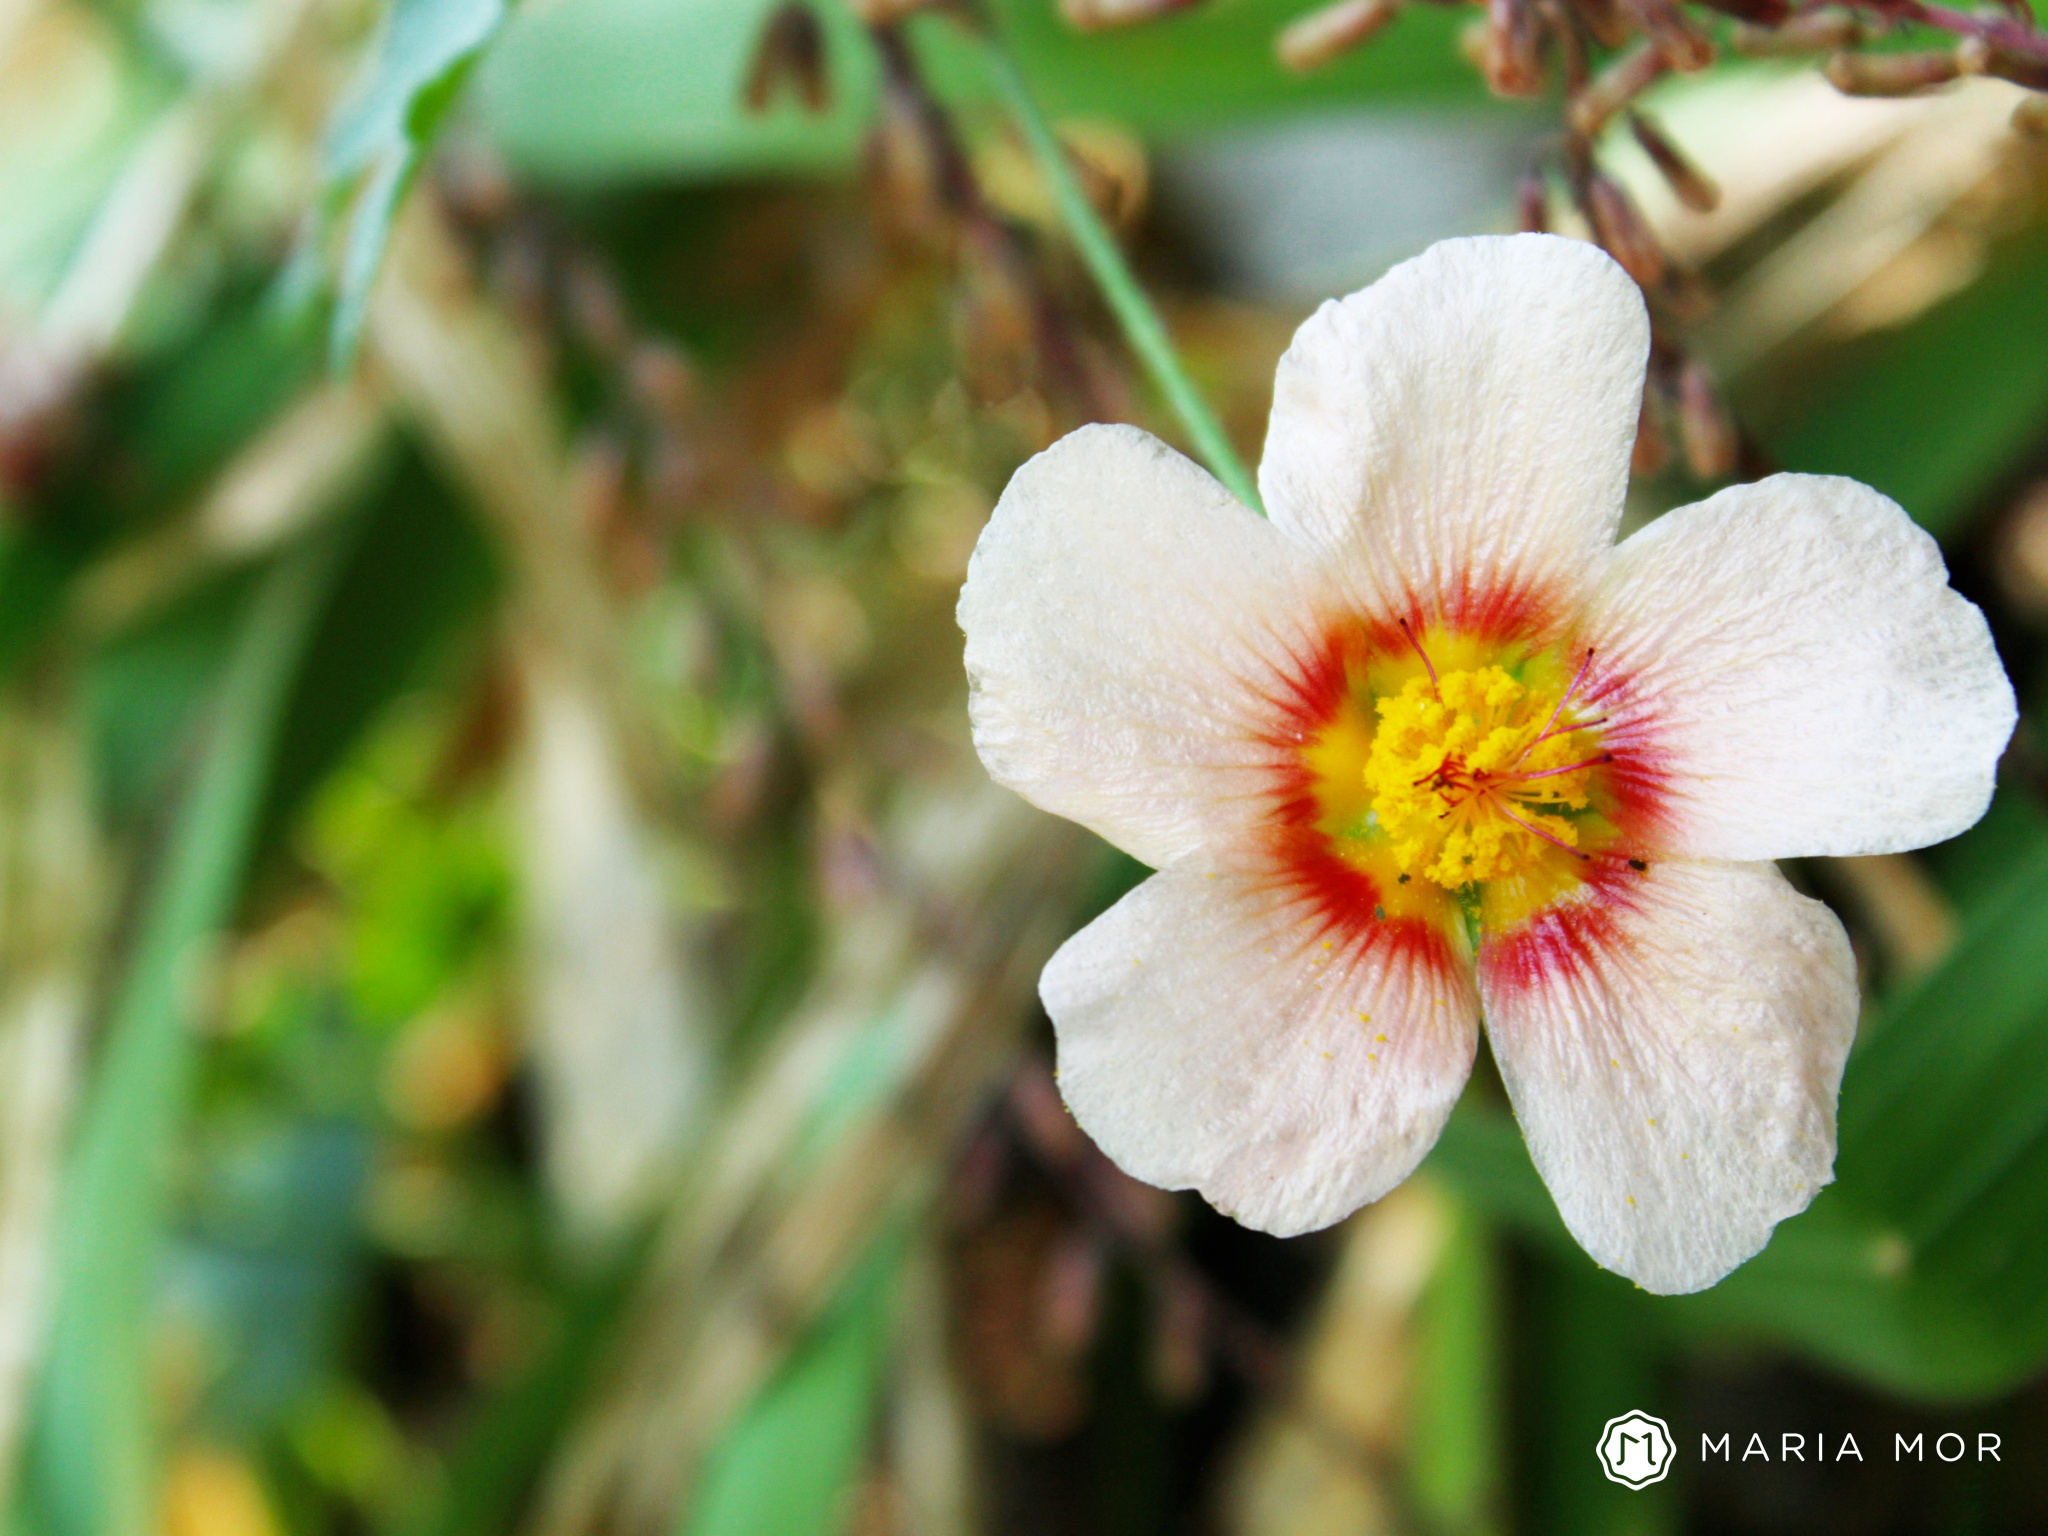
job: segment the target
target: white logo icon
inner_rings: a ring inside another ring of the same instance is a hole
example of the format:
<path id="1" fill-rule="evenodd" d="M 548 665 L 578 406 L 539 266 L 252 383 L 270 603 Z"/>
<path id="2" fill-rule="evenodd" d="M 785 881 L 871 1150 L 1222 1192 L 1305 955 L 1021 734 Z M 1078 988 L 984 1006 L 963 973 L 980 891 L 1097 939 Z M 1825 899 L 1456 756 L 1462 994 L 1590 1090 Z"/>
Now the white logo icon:
<path id="1" fill-rule="evenodd" d="M 1675 1444 L 1665 1421 L 1637 1410 L 1606 1421 L 1596 1448 L 1607 1479 L 1637 1490 L 1664 1479 L 1675 1459 Z"/>

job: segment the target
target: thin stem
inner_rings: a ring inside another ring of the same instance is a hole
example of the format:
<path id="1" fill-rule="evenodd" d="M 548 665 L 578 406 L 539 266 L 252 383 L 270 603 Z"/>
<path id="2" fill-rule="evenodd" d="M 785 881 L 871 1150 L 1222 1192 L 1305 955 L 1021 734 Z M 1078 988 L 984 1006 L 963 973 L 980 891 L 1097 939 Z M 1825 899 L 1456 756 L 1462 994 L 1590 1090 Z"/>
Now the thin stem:
<path id="1" fill-rule="evenodd" d="M 1045 177 L 1059 215 L 1131 347 L 1159 391 L 1179 419 L 1199 457 L 1231 492 L 1254 509 L 1262 508 L 1254 482 L 1216 416 L 1188 376 L 1165 327 L 1080 184 L 1067 155 L 993 22 L 984 19 L 980 29 L 993 82 Z"/>

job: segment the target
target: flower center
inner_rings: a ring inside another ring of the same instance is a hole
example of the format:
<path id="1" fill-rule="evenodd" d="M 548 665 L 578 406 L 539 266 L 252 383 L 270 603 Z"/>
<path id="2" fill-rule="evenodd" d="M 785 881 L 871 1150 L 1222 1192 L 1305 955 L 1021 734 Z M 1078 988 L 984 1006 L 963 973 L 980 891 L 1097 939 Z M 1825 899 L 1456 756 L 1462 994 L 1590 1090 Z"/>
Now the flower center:
<path id="1" fill-rule="evenodd" d="M 1586 724 L 1567 718 L 1571 690 L 1535 693 L 1498 665 L 1412 677 L 1396 692 L 1377 699 L 1378 726 L 1362 772 L 1372 815 L 1401 871 L 1452 889 L 1521 875 L 1549 847 L 1577 850 L 1579 829 L 1565 813 L 1588 808 L 1591 771 L 1606 760 Z"/>

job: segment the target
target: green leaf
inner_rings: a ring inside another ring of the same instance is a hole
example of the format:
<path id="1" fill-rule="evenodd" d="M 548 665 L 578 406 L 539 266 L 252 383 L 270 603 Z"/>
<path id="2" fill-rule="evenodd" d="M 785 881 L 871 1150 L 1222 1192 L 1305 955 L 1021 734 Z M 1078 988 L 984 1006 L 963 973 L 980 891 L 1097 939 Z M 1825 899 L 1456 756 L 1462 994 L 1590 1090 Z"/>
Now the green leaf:
<path id="1" fill-rule="evenodd" d="M 1505 1458 L 1501 1438 L 1504 1382 L 1502 1378 L 1503 1309 L 1492 1232 L 1466 1203 L 1448 1195 L 1443 1201 L 1448 1226 L 1444 1246 L 1419 1305 L 1416 1334 L 1417 1361 L 1409 1459 L 1415 1500 L 1432 1532 L 1473 1533 L 1495 1529 L 1505 1491 Z"/>
<path id="2" fill-rule="evenodd" d="M 1609 1481 L 1593 1453 L 1608 1419 L 1633 1409 L 1676 1419 L 1660 1368 L 1670 1342 L 1657 1325 L 1654 1301 L 1616 1276 L 1598 1271 L 1581 1256 L 1576 1261 L 1531 1263 L 1516 1296 L 1516 1313 L 1526 1326 L 1525 1391 L 1536 1408 L 1522 1428 L 1525 1470 L 1512 1529 L 1533 1536 L 1668 1536 L 1680 1528 L 1681 1513 L 1675 1487 L 1668 1481 L 1637 1490 Z"/>
<path id="3" fill-rule="evenodd" d="M 1844 1086 L 1840 1180 L 1844 1193 L 1884 1222 L 1900 1259 L 1925 1286 L 1981 1306 L 1994 1323 L 2015 1376 L 2048 1360 L 2048 840 L 2036 840 L 2024 861 L 1973 912 L 1950 960 L 1890 1007 L 1851 1062 Z"/>
<path id="4" fill-rule="evenodd" d="M 211 692 L 217 687 L 246 607 L 250 583 L 245 573 L 235 572 L 210 582 L 179 603 L 98 650 L 81 679 L 100 813 L 111 827 L 125 831 L 141 829 L 161 817 L 182 767 L 190 761 L 196 727 Z"/>
<path id="5" fill-rule="evenodd" d="M 1604 1281 L 1641 1300 L 1648 1314 L 1678 1340 L 1768 1340 L 1902 1396 L 1944 1400 L 1983 1396 L 2008 1388 L 2037 1370 L 2043 1353 L 2029 1337 L 2012 1333 L 2009 1290 L 2021 1289 L 2032 1271 L 2015 1273 L 1998 1289 L 1960 1284 L 1934 1261 L 1916 1267 L 1897 1234 L 1858 1205 L 1852 1189 L 1824 1190 L 1808 1211 L 1781 1224 L 1764 1251 L 1710 1290 L 1682 1297 L 1652 1297 L 1609 1275 Z M 1568 1235 L 1544 1191 L 1510 1118 L 1496 1112 L 1463 1110 L 1454 1116 L 1429 1165 L 1481 1209 L 1509 1222 L 1539 1243 L 1565 1268 L 1596 1279 L 1601 1273 Z"/>
<path id="6" fill-rule="evenodd" d="M 1542 1239 L 1559 1252 L 1577 1252 L 1558 1215 L 1548 1192 L 1529 1159 L 1516 1122 L 1506 1113 L 1478 1107 L 1470 1095 L 1458 1105 L 1426 1164 L 1480 1209 Z"/>
<path id="7" fill-rule="evenodd" d="M 809 175 L 852 169 L 876 99 L 878 67 L 855 21 L 839 0 L 819 0 L 833 94 L 829 110 L 814 117 L 788 102 L 757 116 L 744 110 L 743 85 L 759 30 L 774 0 L 563 0 L 518 15 L 479 71 L 478 107 L 489 134 L 514 165 L 530 175 L 577 182 L 772 173 Z M 1049 0 L 1000 0 L 992 6 L 1032 87 L 1055 117 L 1107 117 L 1153 137 L 1208 130 L 1244 120 L 1371 103 L 1432 104 L 1499 110 L 1454 46 L 1461 15 L 1436 7 L 1414 7 L 1369 48 L 1304 80 L 1280 68 L 1273 55 L 1272 36 L 1302 9 L 1301 0 L 1221 0 L 1144 27 L 1084 35 L 1063 24 Z M 987 102 L 993 93 L 979 49 L 949 17 L 920 17 L 913 23 L 936 90 L 955 105 Z"/>
<path id="8" fill-rule="evenodd" d="M 54 1536 L 139 1536 L 154 1528 L 148 1317 L 167 1213 L 169 1169 L 189 1095 L 195 1058 L 194 1011 L 214 943 L 231 916 L 261 800 L 270 751 L 289 683 L 337 557 L 331 537 L 288 556 L 257 589 L 217 696 L 205 756 L 175 825 L 120 986 L 60 1196 L 55 1261 L 58 1299 L 34 1430 L 32 1471 L 39 1505 Z"/>
<path id="9" fill-rule="evenodd" d="M 272 780 L 260 832 L 265 843 L 282 834 L 314 791 L 404 689 L 417 684 L 451 638 L 481 614 L 498 587 L 493 550 L 466 510 L 434 478 L 417 455 L 408 454 L 387 478 L 376 501 L 359 512 L 360 531 L 335 583 L 327 615 L 312 637 L 279 734 Z"/>
<path id="10" fill-rule="evenodd" d="M 1413 7 L 1371 44 L 1306 78 L 1279 66 L 1272 46 L 1277 32 L 1307 9 L 1299 0 L 1219 0 L 1142 27 L 1079 33 L 1059 19 L 1057 6 L 1041 0 L 994 0 L 993 9 L 1048 110 L 1059 116 L 1108 116 L 1154 138 L 1208 130 L 1230 123 L 1314 110 L 1392 103 L 1504 110 L 1457 48 L 1457 34 L 1467 19 L 1454 8 Z"/>
<path id="11" fill-rule="evenodd" d="M 828 1536 L 844 1527 L 847 1498 L 860 1473 L 880 1385 L 896 1280 L 904 1258 L 901 1234 L 884 1234 L 848 1280 L 836 1302 L 732 1425 L 708 1458 L 696 1498 L 677 1530 L 684 1536 Z"/>
<path id="12" fill-rule="evenodd" d="M 2048 1128 L 2048 945 L 2048 847 L 2038 846 L 1965 932 L 1955 954 L 1896 1004 L 1870 1033 L 1846 1075 L 1841 1125 L 1843 1178 L 1855 1180 L 1860 1199 L 1892 1217 L 1911 1241 L 1922 1243 L 1937 1237 Z"/>
<path id="13" fill-rule="evenodd" d="M 498 31 L 507 13 L 506 0 L 395 0 L 368 74 L 331 125 L 325 152 L 324 179 L 328 206 L 349 205 L 330 340 L 334 356 L 344 361 L 353 355 L 397 210 L 472 66 Z"/>
<path id="14" fill-rule="evenodd" d="M 1763 432 L 1767 445 L 1786 469 L 1846 475 L 1867 482 L 1900 502 L 1924 526 L 1944 540 L 1962 532 L 1965 519 L 2036 445 L 2048 417 L 2048 351 L 2038 341 L 2048 330 L 2048 226 L 1998 254 L 1983 277 L 1906 328 L 1861 339 L 1831 363 L 1825 376 L 1801 389 L 1799 399 L 1816 403 Z"/>
<path id="15" fill-rule="evenodd" d="M 1962 835 L 1928 850 L 1921 856 L 1933 870 L 1945 893 L 1967 920 L 1974 917 L 1987 900 L 1995 900 L 2006 888 L 2012 875 L 2048 842 L 2048 809 L 2019 785 L 2000 786 L 1985 817 Z"/>

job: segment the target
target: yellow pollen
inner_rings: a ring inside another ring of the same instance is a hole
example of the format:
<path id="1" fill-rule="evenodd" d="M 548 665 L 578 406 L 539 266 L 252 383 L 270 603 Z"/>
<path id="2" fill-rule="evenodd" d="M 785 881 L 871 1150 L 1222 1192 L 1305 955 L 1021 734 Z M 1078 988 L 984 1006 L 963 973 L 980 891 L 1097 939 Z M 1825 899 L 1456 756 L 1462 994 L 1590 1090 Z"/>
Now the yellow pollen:
<path id="1" fill-rule="evenodd" d="M 1514 876 L 1551 847 L 1576 848 L 1579 830 L 1562 812 L 1586 809 L 1590 774 L 1598 755 L 1589 733 L 1561 716 L 1558 693 L 1532 693 L 1499 665 L 1412 678 L 1397 693 L 1377 699 L 1378 726 L 1363 773 L 1372 813 L 1400 869 L 1451 889 Z"/>

